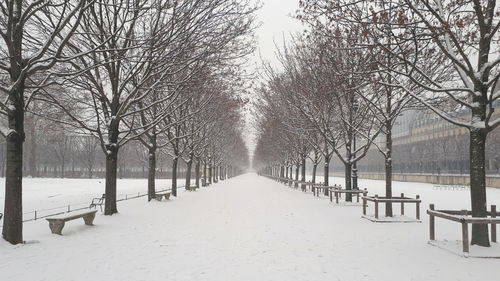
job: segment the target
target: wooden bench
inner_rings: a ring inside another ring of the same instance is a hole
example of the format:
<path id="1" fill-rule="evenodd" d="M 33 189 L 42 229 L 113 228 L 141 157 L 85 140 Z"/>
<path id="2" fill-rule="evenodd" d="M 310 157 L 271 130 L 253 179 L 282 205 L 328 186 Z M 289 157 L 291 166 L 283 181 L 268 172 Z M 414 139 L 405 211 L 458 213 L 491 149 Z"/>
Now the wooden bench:
<path id="1" fill-rule="evenodd" d="M 165 200 L 169 200 L 171 193 L 172 192 L 164 192 L 162 193 L 156 193 L 155 196 L 155 200 L 160 201 L 162 201 L 162 199 L 164 196 Z"/>
<path id="2" fill-rule="evenodd" d="M 103 195 L 99 198 L 93 198 L 91 203 L 89 207 L 90 208 L 97 208 L 95 207 L 99 206 L 101 211 L 102 213 L 102 206 L 104 205 L 105 201 L 105 194 L 101 194 Z"/>
<path id="3" fill-rule="evenodd" d="M 65 224 L 65 222 L 81 218 L 83 218 L 85 224 L 88 225 L 93 225 L 93 221 L 95 217 L 97 210 L 91 210 L 93 211 L 88 211 L 82 212 L 75 214 L 66 214 L 48 218 L 45 219 L 49 222 L 49 226 L 50 228 L 52 233 L 55 234 L 62 235 L 62 230 Z"/>
<path id="4" fill-rule="evenodd" d="M 196 191 L 197 187 L 195 186 L 189 186 L 185 188 L 187 189 L 185 190 L 190 191 Z"/>

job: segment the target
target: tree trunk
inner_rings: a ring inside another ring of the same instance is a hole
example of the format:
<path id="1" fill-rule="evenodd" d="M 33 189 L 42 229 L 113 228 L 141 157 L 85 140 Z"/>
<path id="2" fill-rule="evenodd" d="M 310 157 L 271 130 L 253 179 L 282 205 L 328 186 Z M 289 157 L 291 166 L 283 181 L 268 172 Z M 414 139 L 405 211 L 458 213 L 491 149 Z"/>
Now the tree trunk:
<path id="1" fill-rule="evenodd" d="M 176 197 L 177 195 L 177 173 L 178 159 L 176 155 L 173 159 L 172 166 L 172 188 L 171 186 L 172 191 L 172 195 Z"/>
<path id="2" fill-rule="evenodd" d="M 156 190 L 155 192 L 155 187 L 156 167 L 156 147 L 154 144 L 153 146 L 149 148 L 149 153 L 148 157 L 149 161 L 148 180 L 148 201 L 151 201 L 155 196 Z"/>
<path id="3" fill-rule="evenodd" d="M 214 183 L 218 182 L 217 178 L 218 170 L 218 166 L 216 165 L 214 165 L 213 170 L 214 168 L 213 175 L 213 182 L 216 182 Z"/>
<path id="4" fill-rule="evenodd" d="M 299 170 L 300 166 L 298 165 L 296 165 L 295 178 L 296 181 L 298 181 L 299 177 Z M 298 183 L 296 182 L 294 185 L 295 189 L 296 188 L 298 187 Z"/>
<path id="5" fill-rule="evenodd" d="M 315 163 L 313 164 L 312 177 L 312 183 L 314 184 L 316 181 L 316 177 L 317 165 L 319 164 Z"/>
<path id="6" fill-rule="evenodd" d="M 200 188 L 200 160 L 198 159 L 195 166 L 196 180 L 196 188 Z"/>
<path id="7" fill-rule="evenodd" d="M 386 147 L 385 168 L 386 192 L 385 196 L 388 198 L 392 198 L 392 142 L 392 130 L 389 120 L 386 126 L 387 130 L 386 139 Z M 385 204 L 385 213 L 387 217 L 393 217 L 392 203 L 389 202 Z"/>
<path id="8" fill-rule="evenodd" d="M 487 217 L 487 212 L 486 184 L 485 167 L 485 149 L 487 134 L 486 129 L 480 129 L 474 128 L 470 130 L 470 183 L 472 214 L 473 217 Z M 473 224 L 472 229 L 471 244 L 488 247 L 490 246 L 488 234 L 488 224 Z"/>
<path id="9" fill-rule="evenodd" d="M 21 96 L 21 99 L 16 101 L 15 110 L 8 115 L 8 124 L 10 131 L 6 138 L 6 170 L 5 191 L 4 220 L 2 234 L 4 239 L 13 244 L 23 243 L 23 233 L 22 194 L 23 150 L 23 143 L 25 139 L 24 126 L 24 102 L 22 99 L 23 93 L 23 89 L 19 89 L 15 96 Z"/>
<path id="10" fill-rule="evenodd" d="M 61 172 L 60 176 L 61 178 L 65 178 L 65 161 L 63 158 L 61 165 Z"/>
<path id="11" fill-rule="evenodd" d="M 324 186 L 329 186 L 329 167 L 330 157 L 325 156 L 324 171 Z"/>
<path id="12" fill-rule="evenodd" d="M 186 171 L 185 186 L 186 190 L 189 190 L 191 185 L 191 176 L 192 164 L 192 160 L 191 158 L 187 161 L 186 166 Z"/>
<path id="13" fill-rule="evenodd" d="M 112 215 L 118 212 L 117 209 L 116 199 L 117 177 L 117 171 L 118 149 L 116 146 L 108 146 L 108 152 L 106 156 L 106 171 L 105 194 L 105 215 Z"/>
<path id="14" fill-rule="evenodd" d="M 352 176 L 352 164 L 349 162 L 345 164 L 345 189 L 347 190 L 351 190 L 352 188 L 351 184 Z M 352 196 L 350 193 L 346 193 L 346 202 L 352 202 Z"/>
<path id="15" fill-rule="evenodd" d="M 207 178 L 207 166 L 206 162 L 204 162 L 203 173 L 203 182 L 204 186 L 207 186 L 208 185 Z"/>
<path id="16" fill-rule="evenodd" d="M 302 160 L 301 171 L 301 181 L 304 182 L 306 181 L 306 156 L 303 156 Z M 303 189 L 305 189 L 305 184 L 302 184 L 301 187 Z"/>
<path id="17" fill-rule="evenodd" d="M 209 184 L 212 184 L 212 178 L 213 168 L 211 163 L 208 169 L 208 174 Z"/>

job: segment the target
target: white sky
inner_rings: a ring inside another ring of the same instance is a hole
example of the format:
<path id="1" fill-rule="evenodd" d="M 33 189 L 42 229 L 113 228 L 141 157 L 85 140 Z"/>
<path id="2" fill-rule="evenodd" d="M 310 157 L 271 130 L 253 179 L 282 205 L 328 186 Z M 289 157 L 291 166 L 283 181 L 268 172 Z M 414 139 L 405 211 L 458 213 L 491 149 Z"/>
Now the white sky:
<path id="1" fill-rule="evenodd" d="M 292 17 L 296 12 L 299 7 L 299 0 L 260 0 L 263 5 L 257 14 L 259 26 L 255 33 L 258 41 L 258 46 L 253 58 L 253 64 L 257 70 L 261 65 L 261 59 L 269 63 L 273 66 L 278 66 L 279 63 L 275 56 L 276 46 L 282 47 L 284 39 L 288 38 L 289 34 L 303 31 L 303 26 L 300 22 Z M 255 133 L 251 124 L 253 117 L 247 114 L 247 135 L 247 143 L 251 153 L 252 153 L 255 145 L 254 140 Z"/>
<path id="2" fill-rule="evenodd" d="M 301 32 L 303 28 L 301 23 L 292 17 L 299 7 L 299 0 L 261 0 L 263 7 L 259 10 L 257 22 L 261 22 L 260 26 L 256 31 L 256 35 L 258 39 L 258 48 L 255 55 L 255 61 L 260 64 L 260 55 L 266 61 L 271 62 L 274 66 L 278 63 L 275 58 L 276 44 L 282 46 L 283 38 L 286 37 L 291 33 Z"/>

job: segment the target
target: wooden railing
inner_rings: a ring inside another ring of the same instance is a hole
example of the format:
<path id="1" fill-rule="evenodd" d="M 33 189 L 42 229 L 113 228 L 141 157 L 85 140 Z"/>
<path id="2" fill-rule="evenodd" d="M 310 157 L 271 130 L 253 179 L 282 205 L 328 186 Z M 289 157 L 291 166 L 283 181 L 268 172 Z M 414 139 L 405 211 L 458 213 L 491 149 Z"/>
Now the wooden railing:
<path id="1" fill-rule="evenodd" d="M 435 210 L 434 204 L 430 204 L 429 209 L 427 213 L 430 217 L 430 227 L 429 232 L 430 240 L 433 241 L 435 240 L 435 218 L 438 217 L 443 219 L 457 222 L 461 224 L 462 228 L 462 244 L 463 252 L 468 253 L 469 251 L 469 241 L 468 224 L 490 224 L 491 236 L 492 243 L 497 241 L 496 229 L 496 225 L 500 223 L 500 218 L 497 217 L 500 216 L 500 213 L 496 211 L 496 206 L 491 204 L 491 209 L 486 215 L 490 217 L 472 217 L 472 212 L 467 210 Z"/>

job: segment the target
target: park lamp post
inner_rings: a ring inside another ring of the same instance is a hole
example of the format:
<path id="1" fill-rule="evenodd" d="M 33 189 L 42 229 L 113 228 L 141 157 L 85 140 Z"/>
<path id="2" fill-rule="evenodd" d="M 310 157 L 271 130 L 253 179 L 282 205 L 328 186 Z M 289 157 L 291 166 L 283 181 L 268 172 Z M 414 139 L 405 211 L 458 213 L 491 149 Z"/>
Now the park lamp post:
<path id="1" fill-rule="evenodd" d="M 352 180 L 353 190 L 358 190 L 358 180 L 357 165 L 357 161 L 354 161 L 352 165 Z M 352 157 L 355 158 L 356 158 L 356 130 L 354 130 L 353 139 L 353 153 Z M 359 108 L 358 100 L 354 98 L 353 102 L 352 107 L 353 105 L 353 114 L 356 115 Z"/>

